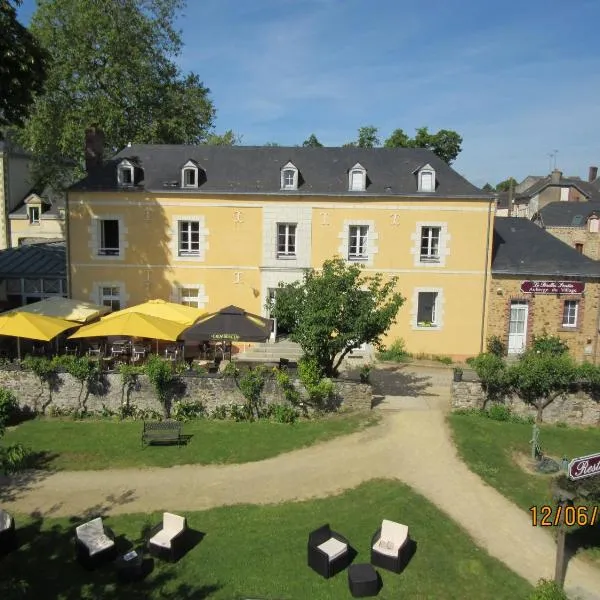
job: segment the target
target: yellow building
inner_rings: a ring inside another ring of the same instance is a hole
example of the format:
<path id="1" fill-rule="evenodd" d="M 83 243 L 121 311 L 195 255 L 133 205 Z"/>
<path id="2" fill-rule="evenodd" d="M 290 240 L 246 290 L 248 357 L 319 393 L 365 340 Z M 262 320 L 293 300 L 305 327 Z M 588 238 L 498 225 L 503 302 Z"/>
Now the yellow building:
<path id="1" fill-rule="evenodd" d="M 158 297 L 214 311 L 231 304 L 267 316 L 264 305 L 279 283 L 301 279 L 304 268 L 321 266 L 324 260 L 338 255 L 364 266 L 365 274 L 378 272 L 399 277 L 398 290 L 407 299 L 385 341 L 403 338 L 409 351 L 462 357 L 476 355 L 484 345 L 495 199 L 469 183 L 428 150 L 398 149 L 169 146 L 133 145 L 103 164 L 88 163 L 88 176 L 70 188 L 67 200 L 68 269 L 71 297 L 120 308 Z"/>

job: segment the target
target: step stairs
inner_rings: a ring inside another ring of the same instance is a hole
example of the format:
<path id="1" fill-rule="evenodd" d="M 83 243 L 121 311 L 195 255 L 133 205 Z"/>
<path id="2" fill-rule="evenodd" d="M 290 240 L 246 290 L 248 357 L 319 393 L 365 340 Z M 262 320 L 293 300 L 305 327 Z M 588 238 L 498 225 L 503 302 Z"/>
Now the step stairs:
<path id="1" fill-rule="evenodd" d="M 232 361 L 257 362 L 278 362 L 280 358 L 287 359 L 296 362 L 302 357 L 303 353 L 298 344 L 285 339 L 280 341 L 275 342 L 257 343 L 247 349 L 246 351 L 233 355 Z"/>

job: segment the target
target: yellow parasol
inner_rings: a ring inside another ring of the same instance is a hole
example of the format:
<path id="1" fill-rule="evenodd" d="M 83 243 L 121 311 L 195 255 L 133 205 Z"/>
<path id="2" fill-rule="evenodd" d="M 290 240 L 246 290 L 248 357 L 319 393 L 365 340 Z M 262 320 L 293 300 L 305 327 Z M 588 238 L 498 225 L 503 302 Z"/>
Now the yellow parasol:
<path id="1" fill-rule="evenodd" d="M 49 341 L 61 333 L 69 329 L 77 326 L 75 323 L 61 319 L 31 313 L 19 312 L 8 312 L 0 315 L 0 334 L 17 338 L 17 345 L 18 357 L 20 361 L 20 339 L 22 338 Z"/>
<path id="2" fill-rule="evenodd" d="M 194 324 L 200 317 L 206 315 L 206 311 L 183 305 L 158 299 L 154 299 L 141 304 L 129 307 L 106 316 L 105 320 L 116 318 L 124 314 L 136 313 L 148 316 L 188 325 Z"/>
<path id="3" fill-rule="evenodd" d="M 55 296 L 14 309 L 10 312 L 30 313 L 84 323 L 93 319 L 111 312 L 111 308 L 106 306 L 101 306 L 82 301 Z"/>

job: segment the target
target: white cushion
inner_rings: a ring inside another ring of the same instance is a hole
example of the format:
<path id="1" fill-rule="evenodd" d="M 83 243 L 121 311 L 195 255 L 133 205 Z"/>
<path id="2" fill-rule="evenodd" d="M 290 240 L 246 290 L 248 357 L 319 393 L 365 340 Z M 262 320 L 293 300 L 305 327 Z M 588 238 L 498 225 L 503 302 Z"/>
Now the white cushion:
<path id="1" fill-rule="evenodd" d="M 163 515 L 163 530 L 169 531 L 172 537 L 173 537 L 185 529 L 185 518 L 174 514 L 165 512 Z"/>
<path id="2" fill-rule="evenodd" d="M 163 529 L 160 531 L 150 539 L 150 543 L 154 545 L 160 546 L 167 549 L 170 549 L 173 536 L 169 531 Z"/>
<path id="3" fill-rule="evenodd" d="M 393 542 L 395 546 L 401 547 L 406 543 L 409 533 L 408 526 L 384 519 L 382 522 L 381 533 L 380 539 Z"/>
<path id="4" fill-rule="evenodd" d="M 340 541 L 332 537 L 325 542 L 316 547 L 327 554 L 330 560 L 332 560 L 344 554 L 347 550 L 347 544 Z"/>
<path id="5" fill-rule="evenodd" d="M 2 510 L 0 510 L 0 531 L 8 530 L 11 526 L 11 524 L 12 520 L 10 514 Z"/>
<path id="6" fill-rule="evenodd" d="M 89 522 L 77 527 L 76 530 L 76 536 L 88 549 L 91 556 L 111 547 L 114 546 L 114 541 L 109 538 L 104 532 L 104 529 L 101 518 L 96 518 Z"/>

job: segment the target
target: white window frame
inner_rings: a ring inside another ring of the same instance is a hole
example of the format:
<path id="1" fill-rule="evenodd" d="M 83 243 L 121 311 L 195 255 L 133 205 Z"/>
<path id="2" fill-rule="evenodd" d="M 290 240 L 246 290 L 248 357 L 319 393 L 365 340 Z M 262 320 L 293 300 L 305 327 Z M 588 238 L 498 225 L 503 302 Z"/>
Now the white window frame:
<path id="1" fill-rule="evenodd" d="M 450 248 L 451 236 L 448 232 L 448 222 L 432 221 L 430 222 L 416 222 L 414 231 L 411 235 L 411 239 L 413 243 L 410 251 L 414 258 L 414 266 L 424 268 L 438 268 L 446 266 L 446 257 L 450 255 Z M 438 260 L 422 260 L 421 252 L 423 231 L 424 228 L 439 228 L 440 232 L 438 247 Z"/>
<path id="2" fill-rule="evenodd" d="M 207 304 L 209 299 L 205 292 L 205 284 L 189 283 L 185 283 L 177 282 L 177 284 L 172 284 L 171 301 L 180 304 L 186 305 L 186 302 L 196 302 L 197 306 L 193 306 L 203 310 Z M 186 296 L 184 292 L 186 290 L 197 290 L 197 296 Z"/>
<path id="3" fill-rule="evenodd" d="M 348 226 L 348 247 L 347 260 L 354 262 L 363 262 L 369 260 L 369 225 L 363 224 L 354 224 Z M 353 237 L 355 241 L 357 250 L 353 253 L 351 249 L 353 242 Z"/>
<path id="4" fill-rule="evenodd" d="M 565 300 L 563 306 L 562 327 L 567 328 L 576 328 L 578 324 L 579 310 L 579 300 Z"/>
<path id="5" fill-rule="evenodd" d="M 419 261 L 423 263 L 435 263 L 439 264 L 441 259 L 440 254 L 440 249 L 442 233 L 442 228 L 439 226 L 423 226 L 421 229 L 421 237 Z M 433 253 L 433 242 L 436 237 L 432 234 L 437 231 L 437 246 L 435 249 L 435 253 Z M 423 249 L 424 241 L 426 241 L 428 253 L 423 254 Z M 424 235 L 427 230 L 428 236 Z"/>
<path id="6" fill-rule="evenodd" d="M 297 223 L 277 223 L 276 255 L 278 259 L 295 259 L 297 255 Z M 284 237 L 283 250 L 280 243 L 280 238 L 283 234 Z M 290 251 L 290 240 L 293 236 L 293 251 Z"/>
<path id="7" fill-rule="evenodd" d="M 192 286 L 179 286 L 179 303 L 185 306 L 196 308 L 200 308 L 200 291 L 198 287 Z"/>
<path id="8" fill-rule="evenodd" d="M 135 182 L 134 175 L 134 167 L 132 163 L 127 160 L 123 160 L 118 166 L 118 181 L 119 185 L 124 186 L 133 186 Z M 130 181 L 126 181 L 125 173 L 128 172 Z"/>
<path id="9" fill-rule="evenodd" d="M 443 288 L 439 287 L 417 287 L 413 288 L 411 309 L 410 314 L 410 327 L 416 331 L 441 331 L 444 325 L 445 303 L 445 297 Z M 419 293 L 435 293 L 436 297 L 434 311 L 435 325 L 419 325 Z"/>
<path id="10" fill-rule="evenodd" d="M 31 225 L 39 225 L 40 223 L 41 211 L 41 206 L 28 206 L 27 208 L 27 212 L 30 226 Z M 37 218 L 33 218 L 33 213 L 37 211 Z"/>
<path id="11" fill-rule="evenodd" d="M 111 218 L 99 218 L 97 223 L 98 231 L 98 245 L 97 252 L 98 256 L 106 257 L 108 256 L 113 257 L 117 257 L 121 255 L 121 224 L 119 219 Z M 116 221 L 118 229 L 117 234 L 117 238 L 118 246 L 109 248 L 104 245 L 104 223 L 108 221 Z"/>
<path id="12" fill-rule="evenodd" d="M 177 223 L 177 249 L 179 257 L 199 257 L 201 254 L 201 248 L 202 242 L 201 238 L 202 232 L 202 227 L 199 220 L 191 219 L 189 220 L 179 220 Z M 188 248 L 186 249 L 182 248 L 183 240 L 183 233 L 186 228 L 190 230 L 187 231 L 188 239 L 187 243 Z M 194 233 L 198 236 L 197 245 L 197 249 L 193 249 L 192 246 L 195 243 L 190 239 Z M 197 232 L 192 231 L 194 224 L 197 228 Z"/>
<path id="13" fill-rule="evenodd" d="M 188 161 L 183 167 L 181 173 L 181 188 L 198 188 L 199 178 L 199 169 L 192 161 Z M 188 172 L 194 172 L 194 183 L 187 182 L 186 178 Z"/>
<path id="14" fill-rule="evenodd" d="M 567 202 L 569 201 L 569 196 L 570 188 L 568 187 L 561 187 L 560 190 L 560 201 Z"/>
<path id="15" fill-rule="evenodd" d="M 439 300 L 439 293 L 435 291 L 419 291 L 417 297 L 417 320 L 416 325 L 420 328 L 424 328 L 439 327 L 439 312 L 438 308 Z M 421 297 L 425 294 L 429 294 L 434 296 L 432 308 L 432 312 L 430 320 L 419 321 L 420 303 Z M 429 324 L 423 324 L 425 323 L 431 323 Z"/>
<path id="16" fill-rule="evenodd" d="M 292 162 L 288 162 L 281 170 L 281 190 L 297 190 L 298 186 L 298 170 Z M 289 172 L 292 173 L 291 177 L 291 181 L 288 181 L 289 177 Z"/>
<path id="17" fill-rule="evenodd" d="M 418 170 L 418 192 L 431 193 L 435 192 L 436 186 L 436 173 L 432 166 L 428 164 Z M 430 185 L 424 185 L 424 175 L 431 175 Z"/>
<path id="18" fill-rule="evenodd" d="M 112 311 L 117 311 L 122 309 L 122 294 L 120 286 L 113 284 L 99 284 L 99 306 L 109 306 Z M 118 303 L 116 309 L 113 305 L 114 302 Z M 107 289 L 109 293 L 106 293 Z"/>
<path id="19" fill-rule="evenodd" d="M 349 191 L 366 191 L 366 170 L 360 163 L 356 163 L 349 171 L 349 176 L 348 187 Z M 355 185 L 355 181 L 353 176 L 356 174 L 360 177 L 358 185 Z"/>
<path id="20" fill-rule="evenodd" d="M 591 216 L 588 220 L 588 230 L 589 232 L 598 233 L 600 230 L 600 218 L 594 215 L 595 216 Z"/>

